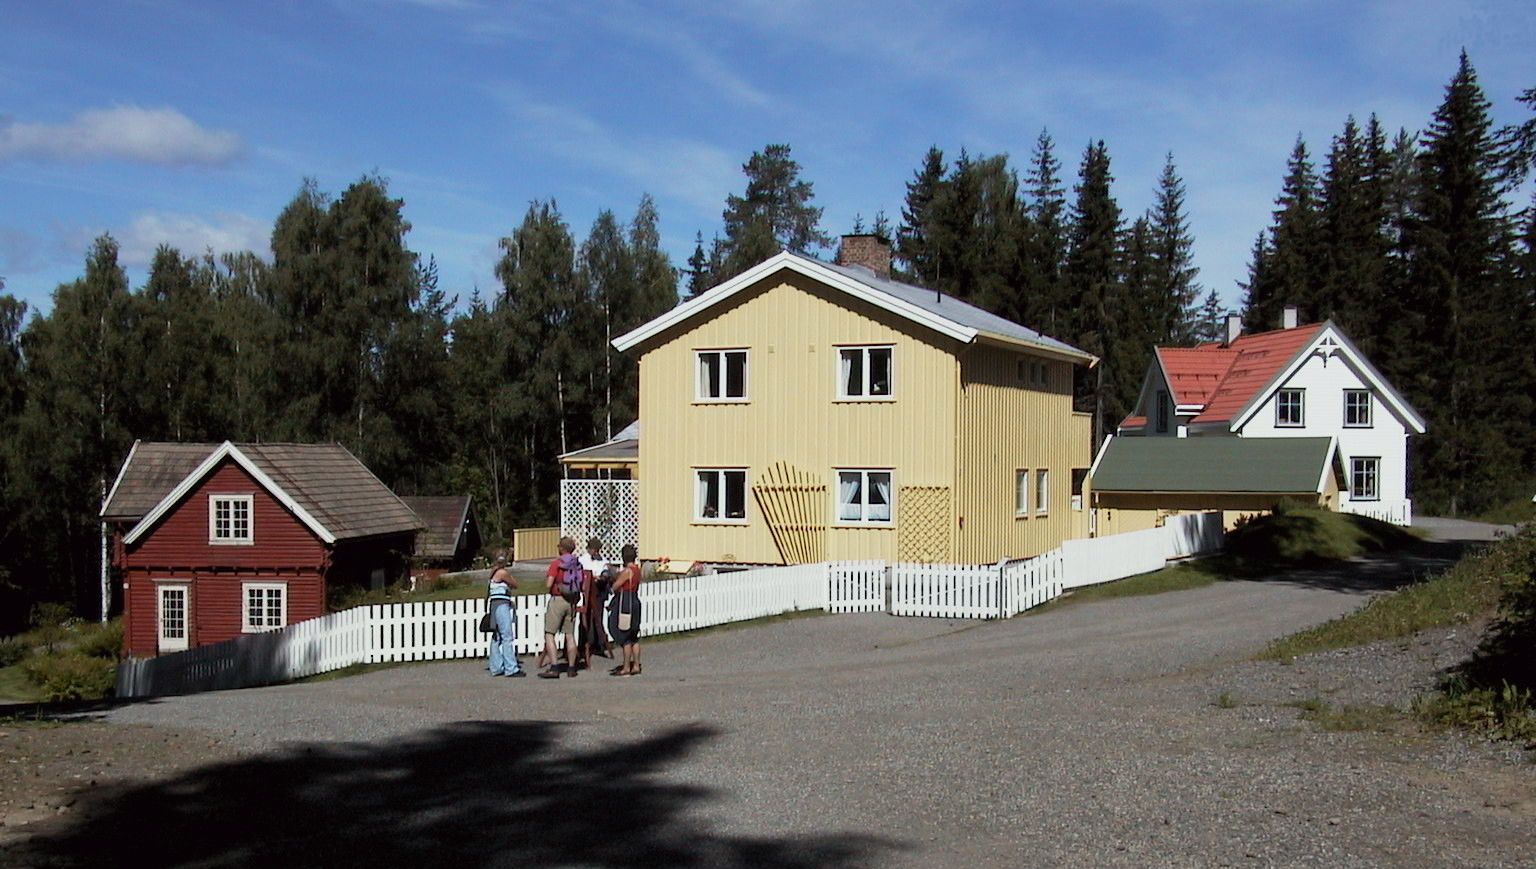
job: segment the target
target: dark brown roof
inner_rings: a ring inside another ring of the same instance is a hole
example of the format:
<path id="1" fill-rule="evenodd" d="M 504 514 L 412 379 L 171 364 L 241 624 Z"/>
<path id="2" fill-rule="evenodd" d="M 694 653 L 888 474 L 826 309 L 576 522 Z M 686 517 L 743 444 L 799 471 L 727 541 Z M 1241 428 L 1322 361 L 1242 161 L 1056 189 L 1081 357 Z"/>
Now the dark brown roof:
<path id="1" fill-rule="evenodd" d="M 417 537 L 416 554 L 428 558 L 452 558 L 456 553 L 460 538 L 466 529 L 471 503 L 471 496 L 427 496 L 401 497 L 402 501 L 416 513 L 426 529 Z"/>
<path id="2" fill-rule="evenodd" d="M 238 451 L 337 540 L 411 531 L 422 527 L 415 514 L 365 466 L 340 444 L 233 444 Z M 134 522 L 150 512 L 222 445 L 139 442 L 135 445 L 101 515 L 109 520 Z"/>

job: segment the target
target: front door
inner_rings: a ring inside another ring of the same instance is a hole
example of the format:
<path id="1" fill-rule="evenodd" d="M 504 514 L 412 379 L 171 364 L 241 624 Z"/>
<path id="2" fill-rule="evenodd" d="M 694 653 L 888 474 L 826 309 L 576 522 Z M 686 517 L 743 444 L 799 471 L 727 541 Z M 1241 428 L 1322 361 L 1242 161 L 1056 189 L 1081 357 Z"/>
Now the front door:
<path id="1" fill-rule="evenodd" d="M 158 650 L 162 653 L 184 650 L 188 648 L 189 589 L 185 584 L 162 584 L 157 586 L 158 604 Z"/>

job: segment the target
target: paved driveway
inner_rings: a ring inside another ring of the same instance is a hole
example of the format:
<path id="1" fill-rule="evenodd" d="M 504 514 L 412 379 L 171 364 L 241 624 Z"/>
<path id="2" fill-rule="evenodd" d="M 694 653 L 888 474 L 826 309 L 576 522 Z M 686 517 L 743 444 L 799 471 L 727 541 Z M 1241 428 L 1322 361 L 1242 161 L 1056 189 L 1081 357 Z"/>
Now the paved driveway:
<path id="1" fill-rule="evenodd" d="M 1391 723 L 1381 732 L 1328 733 L 1300 718 L 1297 701 L 1400 705 L 1470 646 L 1469 634 L 1446 631 L 1406 644 L 1316 656 L 1288 666 L 1245 661 L 1269 640 L 1350 611 L 1377 589 L 1442 562 L 1444 549 L 1263 582 L 1230 582 L 1188 592 L 1064 606 L 997 624 L 877 616 L 817 616 L 645 645 L 646 675 L 634 680 L 591 674 L 559 681 L 491 679 L 476 661 L 411 666 L 330 682 L 174 698 L 117 709 L 105 733 L 186 745 L 187 758 L 148 782 L 94 792 L 74 818 L 34 841 L 33 858 L 79 859 L 131 841 L 140 856 L 155 864 L 260 862 L 507 865 L 1322 866 L 1527 865 L 1536 849 L 1536 774 L 1507 750 Z"/>

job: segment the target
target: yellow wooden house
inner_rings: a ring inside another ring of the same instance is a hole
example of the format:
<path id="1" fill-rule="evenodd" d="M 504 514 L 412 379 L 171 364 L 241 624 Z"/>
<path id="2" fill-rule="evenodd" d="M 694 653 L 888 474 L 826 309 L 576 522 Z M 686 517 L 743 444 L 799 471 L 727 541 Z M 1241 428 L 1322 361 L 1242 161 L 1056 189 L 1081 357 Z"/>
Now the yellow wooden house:
<path id="1" fill-rule="evenodd" d="M 1097 364 L 1092 355 L 951 297 L 889 279 L 890 248 L 875 236 L 847 236 L 835 264 L 784 252 L 614 340 L 616 349 L 640 356 L 639 543 L 642 557 L 744 564 L 779 564 L 851 559 L 978 563 L 1035 555 L 1088 532 L 1084 484 L 1091 461 L 1090 417 L 1072 410 L 1073 367 Z"/>

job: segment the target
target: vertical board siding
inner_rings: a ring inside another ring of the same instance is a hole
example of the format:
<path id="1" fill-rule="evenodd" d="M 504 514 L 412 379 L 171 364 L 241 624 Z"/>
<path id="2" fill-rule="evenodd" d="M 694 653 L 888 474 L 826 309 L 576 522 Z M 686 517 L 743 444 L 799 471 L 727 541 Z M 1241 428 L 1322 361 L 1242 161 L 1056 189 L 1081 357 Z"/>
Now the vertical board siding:
<path id="1" fill-rule="evenodd" d="M 1082 511 L 1071 509 L 1072 469 L 1091 466 L 1089 417 L 1072 412 L 1072 365 L 1058 361 L 1047 361 L 1047 383 L 1042 387 L 1018 380 L 1018 362 L 1040 361 L 1040 357 L 988 346 L 974 346 L 962 354 L 956 477 L 957 530 L 954 560 L 974 563 L 1037 555 L 1055 547 L 1063 541 L 1087 535 L 1087 493 Z M 1015 516 L 1015 472 L 1029 470 L 1029 509 L 1026 517 Z M 1048 469 L 1048 511 L 1043 515 L 1036 513 L 1034 475 L 1041 468 Z"/>
<path id="2" fill-rule="evenodd" d="M 756 498 L 749 491 L 744 524 L 695 523 L 693 468 L 702 467 L 747 468 L 749 487 L 762 481 L 769 467 L 781 462 L 827 486 L 823 516 L 834 517 L 834 468 L 892 468 L 895 486 L 951 486 L 953 477 L 958 344 L 806 278 L 779 274 L 723 304 L 705 320 L 644 349 L 640 362 L 640 405 L 646 409 L 640 448 L 640 548 L 644 557 L 770 564 L 785 563 Z M 837 402 L 837 345 L 862 343 L 894 346 L 893 399 L 889 401 Z M 748 348 L 747 402 L 695 403 L 695 349 Z M 830 522 L 824 556 L 833 560 L 894 559 L 902 507 L 898 493 L 891 526 L 849 527 Z"/>

